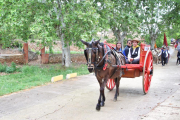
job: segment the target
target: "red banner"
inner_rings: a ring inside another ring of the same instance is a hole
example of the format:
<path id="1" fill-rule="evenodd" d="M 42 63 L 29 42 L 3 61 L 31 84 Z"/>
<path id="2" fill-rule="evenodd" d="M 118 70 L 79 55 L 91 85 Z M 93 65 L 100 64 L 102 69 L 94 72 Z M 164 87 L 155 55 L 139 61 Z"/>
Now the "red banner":
<path id="1" fill-rule="evenodd" d="M 163 46 L 164 44 L 167 48 L 167 45 L 168 47 L 167 40 L 165 33 L 164 34 L 164 39 Z"/>

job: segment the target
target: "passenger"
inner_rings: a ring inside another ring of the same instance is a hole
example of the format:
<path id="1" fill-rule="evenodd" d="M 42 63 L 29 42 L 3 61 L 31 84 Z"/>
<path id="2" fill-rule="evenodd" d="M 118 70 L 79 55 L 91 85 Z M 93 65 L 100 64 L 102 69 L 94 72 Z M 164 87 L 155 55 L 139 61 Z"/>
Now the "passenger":
<path id="1" fill-rule="evenodd" d="M 128 62 L 128 58 L 129 48 L 131 48 L 132 42 L 131 44 L 131 40 L 127 40 L 127 44 L 123 51 L 123 55 L 125 56 L 126 62 L 127 64 Z"/>
<path id="2" fill-rule="evenodd" d="M 163 46 L 161 52 L 158 56 L 162 55 L 161 56 L 161 61 L 163 67 L 165 64 L 166 64 L 168 56 L 168 54 L 165 46 Z"/>
<path id="3" fill-rule="evenodd" d="M 122 42 L 117 42 L 116 44 L 116 48 L 114 49 L 118 52 L 121 52 L 122 50 L 121 46 L 122 48 L 121 43 Z"/>
<path id="4" fill-rule="evenodd" d="M 140 56 L 140 48 L 138 44 L 139 42 L 139 40 L 136 39 L 132 40 L 132 42 L 133 45 L 130 49 L 129 47 L 128 59 L 128 63 L 137 64 L 139 64 Z"/>

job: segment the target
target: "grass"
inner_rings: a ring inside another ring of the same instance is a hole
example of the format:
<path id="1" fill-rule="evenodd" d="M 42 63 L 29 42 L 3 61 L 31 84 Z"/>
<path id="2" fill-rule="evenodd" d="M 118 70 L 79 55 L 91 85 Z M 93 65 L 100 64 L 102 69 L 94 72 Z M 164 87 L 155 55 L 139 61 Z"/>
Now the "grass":
<path id="1" fill-rule="evenodd" d="M 44 67 L 36 66 L 29 66 L 27 65 L 20 68 L 20 72 L 14 74 L 10 74 L 2 76 L 0 76 L 0 96 L 11 93 L 26 89 L 31 88 L 35 86 L 40 86 L 46 84 L 50 82 L 52 77 L 55 76 L 59 75 L 63 75 L 63 76 L 65 80 L 66 74 L 67 74 L 76 72 L 78 76 L 81 75 L 87 74 L 89 73 L 86 65 L 73 65 L 72 67 L 66 68 L 60 65 L 55 64 L 53 65 L 49 65 Z"/>

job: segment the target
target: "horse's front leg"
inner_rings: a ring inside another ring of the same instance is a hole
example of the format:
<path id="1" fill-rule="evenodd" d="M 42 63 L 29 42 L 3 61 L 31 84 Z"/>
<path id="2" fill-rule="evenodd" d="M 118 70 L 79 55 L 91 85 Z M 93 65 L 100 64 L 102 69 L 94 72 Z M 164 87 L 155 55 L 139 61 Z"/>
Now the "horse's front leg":
<path id="1" fill-rule="evenodd" d="M 100 91 L 102 96 L 101 99 L 101 106 L 104 106 L 105 102 L 105 100 L 104 89 L 103 89 L 101 90 Z"/>
<path id="2" fill-rule="evenodd" d="M 100 93 L 97 105 L 96 106 L 96 110 L 100 110 L 101 106 L 101 100 L 102 94 L 101 90 L 102 84 L 102 79 L 97 77 L 98 83 L 99 81 L 100 89 Z"/>
<path id="3" fill-rule="evenodd" d="M 97 105 L 96 106 L 96 110 L 100 110 L 101 107 L 104 106 L 105 97 L 104 94 L 104 90 L 101 90 L 100 88 L 100 94 Z"/>
<path id="4" fill-rule="evenodd" d="M 105 78 L 103 82 L 102 83 L 102 79 L 99 81 L 98 79 L 100 86 L 100 94 L 97 105 L 96 106 L 96 110 L 100 110 L 100 108 L 102 105 L 103 107 L 105 103 L 105 99 L 104 88 L 106 84 L 107 80 Z"/>
<path id="5" fill-rule="evenodd" d="M 106 76 L 104 79 L 104 80 L 100 89 L 101 95 L 102 95 L 101 106 L 104 106 L 105 102 L 106 97 L 105 99 L 104 89 L 107 83 L 109 76 Z"/>
<path id="6" fill-rule="evenodd" d="M 100 110 L 101 106 L 100 103 L 101 105 L 101 91 L 100 94 L 97 105 L 96 106 L 96 110 Z"/>
<path id="7" fill-rule="evenodd" d="M 120 79 L 122 78 L 115 78 L 116 86 L 116 90 L 114 98 L 114 101 L 117 101 L 117 96 L 119 96 L 119 89 Z"/>

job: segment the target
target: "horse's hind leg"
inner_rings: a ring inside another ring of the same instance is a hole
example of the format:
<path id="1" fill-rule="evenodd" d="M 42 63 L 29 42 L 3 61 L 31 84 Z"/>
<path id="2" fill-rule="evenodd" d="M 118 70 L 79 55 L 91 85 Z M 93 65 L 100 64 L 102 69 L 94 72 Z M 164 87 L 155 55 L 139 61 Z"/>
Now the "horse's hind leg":
<path id="1" fill-rule="evenodd" d="M 114 98 L 114 101 L 117 101 L 117 96 L 119 96 L 119 88 L 120 78 L 115 78 L 116 84 L 116 90 Z"/>

